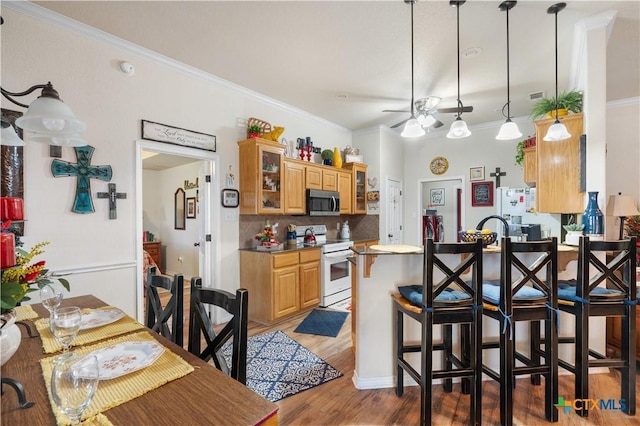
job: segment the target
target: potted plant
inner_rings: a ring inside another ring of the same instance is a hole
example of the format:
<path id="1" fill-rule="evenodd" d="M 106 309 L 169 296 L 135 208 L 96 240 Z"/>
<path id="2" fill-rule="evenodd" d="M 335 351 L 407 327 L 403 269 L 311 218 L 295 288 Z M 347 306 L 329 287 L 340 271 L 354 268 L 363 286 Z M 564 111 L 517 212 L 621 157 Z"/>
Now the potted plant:
<path id="1" fill-rule="evenodd" d="M 558 116 L 568 115 L 568 112 L 577 113 L 582 112 L 583 106 L 583 94 L 578 91 L 569 91 L 567 92 L 563 92 L 559 95 L 557 104 L 558 108 Z M 530 116 L 533 120 L 541 117 L 554 118 L 555 114 L 556 102 L 555 97 L 550 98 L 543 98 L 539 100 L 532 106 Z"/>
<path id="2" fill-rule="evenodd" d="M 256 138 L 260 136 L 261 134 L 262 128 L 258 125 L 249 125 L 247 129 L 247 137 L 250 138 Z"/>
<path id="3" fill-rule="evenodd" d="M 321 157 L 323 161 L 323 164 L 328 165 L 332 165 L 333 156 L 334 154 L 332 150 L 326 149 L 321 152 Z"/>

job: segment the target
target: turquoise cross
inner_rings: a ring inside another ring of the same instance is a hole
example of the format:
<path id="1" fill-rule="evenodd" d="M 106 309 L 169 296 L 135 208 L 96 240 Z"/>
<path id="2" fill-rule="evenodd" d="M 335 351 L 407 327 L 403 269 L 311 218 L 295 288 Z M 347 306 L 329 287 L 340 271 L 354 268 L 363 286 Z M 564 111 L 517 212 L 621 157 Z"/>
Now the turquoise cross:
<path id="1" fill-rule="evenodd" d="M 90 163 L 95 148 L 89 145 L 81 147 L 74 147 L 78 163 L 73 163 L 56 159 L 52 160 L 51 170 L 54 177 L 77 176 L 77 183 L 75 199 L 72 211 L 81 214 L 91 213 L 95 211 L 91 196 L 90 183 L 90 179 L 94 178 L 109 182 L 112 177 L 112 169 L 110 165 L 104 166 L 92 166 Z"/>

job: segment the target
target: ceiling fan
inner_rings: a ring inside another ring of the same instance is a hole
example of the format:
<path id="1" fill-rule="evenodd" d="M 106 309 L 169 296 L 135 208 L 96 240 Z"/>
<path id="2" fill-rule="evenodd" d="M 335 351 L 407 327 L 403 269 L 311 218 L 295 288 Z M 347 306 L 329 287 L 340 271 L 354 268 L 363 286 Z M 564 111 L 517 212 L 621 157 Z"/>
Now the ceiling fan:
<path id="1" fill-rule="evenodd" d="M 459 113 L 459 107 L 447 108 L 435 108 L 441 102 L 441 97 L 429 96 L 428 97 L 415 100 L 414 105 L 414 113 L 419 123 L 425 128 L 431 126 L 434 128 L 438 128 L 443 125 L 442 121 L 438 118 L 438 113 Z M 410 117 L 390 127 L 392 128 L 397 128 L 407 122 L 412 117 Z M 473 112 L 473 106 L 464 106 L 461 112 Z M 409 113 L 412 111 L 406 110 L 383 110 L 383 112 L 404 112 Z"/>

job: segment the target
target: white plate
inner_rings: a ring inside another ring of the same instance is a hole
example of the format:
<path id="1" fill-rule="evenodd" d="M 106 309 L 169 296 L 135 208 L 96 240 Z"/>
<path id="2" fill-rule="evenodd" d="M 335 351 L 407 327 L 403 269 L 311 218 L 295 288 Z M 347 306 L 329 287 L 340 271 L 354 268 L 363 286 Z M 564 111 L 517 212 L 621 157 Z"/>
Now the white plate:
<path id="1" fill-rule="evenodd" d="M 144 368 L 153 364 L 164 351 L 164 347 L 158 343 L 153 341 L 130 341 L 116 344 L 94 351 L 87 356 L 94 355 L 98 358 L 100 380 L 108 380 L 123 376 Z"/>
<path id="2" fill-rule="evenodd" d="M 125 316 L 125 313 L 119 309 L 111 309 L 100 308 L 98 309 L 94 309 L 90 311 L 82 313 L 82 318 L 80 330 L 86 330 L 106 325 L 114 322 Z"/>

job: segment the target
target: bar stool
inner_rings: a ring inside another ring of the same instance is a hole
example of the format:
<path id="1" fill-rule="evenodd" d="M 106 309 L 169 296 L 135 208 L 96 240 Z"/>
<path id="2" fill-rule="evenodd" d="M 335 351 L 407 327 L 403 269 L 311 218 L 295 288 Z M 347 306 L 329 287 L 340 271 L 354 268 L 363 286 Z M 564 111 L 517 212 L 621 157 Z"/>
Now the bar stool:
<path id="1" fill-rule="evenodd" d="M 574 343 L 575 355 L 574 365 L 564 360 L 559 360 L 559 365 L 575 375 L 575 400 L 589 400 L 589 367 L 606 367 L 619 369 L 621 374 L 621 399 L 625 400 L 624 413 L 634 416 L 636 412 L 636 306 L 637 302 L 636 289 L 636 238 L 617 241 L 592 241 L 587 237 L 580 237 L 577 273 L 577 280 L 559 282 L 559 309 L 574 316 L 575 322 L 575 337 L 561 337 L 559 343 Z M 589 317 L 622 317 L 622 348 L 620 357 L 610 359 L 590 348 Z M 580 416 L 588 417 L 589 403 L 574 407 Z M 608 254 L 614 256 L 610 261 L 601 261 Z M 599 287 L 606 282 L 609 288 Z"/>
<path id="2" fill-rule="evenodd" d="M 480 284 L 482 275 L 482 248 L 481 239 L 471 243 L 435 243 L 429 238 L 424 243 L 423 284 L 399 287 L 400 294 L 392 294 L 395 323 L 394 341 L 396 350 L 395 362 L 396 372 L 396 394 L 400 397 L 403 393 L 403 373 L 408 373 L 421 387 L 421 424 L 431 424 L 432 414 L 432 396 L 431 388 L 433 379 L 444 379 L 444 391 L 451 392 L 453 378 L 459 377 L 466 378 L 462 388 L 470 392 L 471 423 L 481 425 L 482 351 L 482 292 Z M 421 339 L 419 344 L 404 342 L 404 315 L 421 324 Z M 460 324 L 461 353 L 459 357 L 453 353 L 452 324 Z M 421 353 L 420 371 L 413 367 L 403 356 L 407 353 Z M 437 350 L 443 353 L 443 370 L 433 370 L 433 352 Z M 443 342 L 433 342 L 433 325 L 443 325 Z M 460 277 L 470 269 L 472 277 L 471 282 L 466 282 Z M 439 270 L 445 276 L 437 283 L 433 274 Z"/>
<path id="3" fill-rule="evenodd" d="M 539 384 L 539 374 L 545 375 L 545 418 L 551 422 L 558 422 L 558 411 L 554 405 L 558 400 L 558 377 L 557 348 L 558 344 L 557 257 L 557 238 L 547 241 L 513 242 L 504 236 L 501 241 L 501 277 L 498 283 L 485 282 L 482 287 L 484 302 L 483 314 L 499 322 L 501 334 L 498 342 L 483 342 L 483 349 L 499 349 L 500 353 L 499 371 L 495 371 L 485 364 L 482 371 L 500 384 L 500 420 L 502 425 L 513 425 L 513 394 L 515 386 L 515 375 L 531 374 L 532 384 Z M 515 340 L 516 322 L 528 322 L 530 327 L 530 352 L 528 356 L 516 350 Z M 540 337 L 540 322 L 544 322 L 544 341 Z M 516 366 L 516 359 L 522 364 Z M 540 349 L 543 341 L 545 349 Z M 532 257 L 536 258 L 530 263 Z"/>

